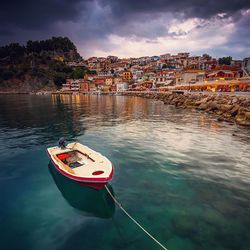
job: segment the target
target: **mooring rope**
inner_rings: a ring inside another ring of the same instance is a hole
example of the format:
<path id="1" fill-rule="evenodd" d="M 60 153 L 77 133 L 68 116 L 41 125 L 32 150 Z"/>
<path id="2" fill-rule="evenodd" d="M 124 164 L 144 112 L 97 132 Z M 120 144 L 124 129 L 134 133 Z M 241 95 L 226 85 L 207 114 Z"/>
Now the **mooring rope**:
<path id="1" fill-rule="evenodd" d="M 113 195 L 110 191 L 108 187 L 105 184 L 105 187 L 107 191 L 111 197 L 114 201 L 119 207 L 133 222 L 141 229 L 154 241 L 163 249 L 167 250 L 167 248 L 165 247 L 156 239 L 142 226 L 124 209 L 120 202 L 118 202 L 118 201 Z"/>

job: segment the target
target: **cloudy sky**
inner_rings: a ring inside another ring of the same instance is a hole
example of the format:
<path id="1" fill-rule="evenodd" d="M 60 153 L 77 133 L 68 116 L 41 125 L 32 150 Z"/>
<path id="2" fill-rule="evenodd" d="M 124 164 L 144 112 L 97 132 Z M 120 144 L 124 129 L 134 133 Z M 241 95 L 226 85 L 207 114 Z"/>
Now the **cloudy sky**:
<path id="1" fill-rule="evenodd" d="M 193 55 L 199 55 L 203 53 L 209 53 L 216 57 L 231 55 L 234 59 L 238 59 L 250 56 L 250 0 L 133 0 L 15 0 L 2 0 L 0 11 L 0 46 L 13 42 L 26 43 L 27 40 L 40 40 L 49 38 L 53 36 L 68 36 L 76 45 L 82 57 L 115 55 L 122 57 L 137 57 L 147 55 L 157 55 L 165 53 L 189 52 Z"/>

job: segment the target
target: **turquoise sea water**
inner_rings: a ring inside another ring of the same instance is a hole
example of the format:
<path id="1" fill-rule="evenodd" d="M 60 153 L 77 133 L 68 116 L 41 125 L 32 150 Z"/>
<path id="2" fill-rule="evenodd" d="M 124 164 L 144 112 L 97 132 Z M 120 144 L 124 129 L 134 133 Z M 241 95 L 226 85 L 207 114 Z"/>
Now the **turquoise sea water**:
<path id="1" fill-rule="evenodd" d="M 98 191 L 76 185 L 57 173 L 46 155 L 46 148 L 55 145 L 59 137 L 64 136 L 70 141 L 77 140 L 108 157 L 115 165 L 115 175 L 109 186 L 116 197 L 130 213 L 136 219 L 162 243 L 170 250 L 201 250 L 224 250 L 229 249 L 250 250 L 250 130 L 236 125 L 217 122 L 215 117 L 195 111 L 179 109 L 169 106 L 165 106 L 162 102 L 133 97 L 111 96 L 18 96 L 0 96 L 0 186 L 1 190 L 0 217 L 0 249 L 6 250 L 11 249 L 75 249 L 160 249 L 157 245 L 134 224 L 123 213 L 112 201 L 105 190 Z"/>

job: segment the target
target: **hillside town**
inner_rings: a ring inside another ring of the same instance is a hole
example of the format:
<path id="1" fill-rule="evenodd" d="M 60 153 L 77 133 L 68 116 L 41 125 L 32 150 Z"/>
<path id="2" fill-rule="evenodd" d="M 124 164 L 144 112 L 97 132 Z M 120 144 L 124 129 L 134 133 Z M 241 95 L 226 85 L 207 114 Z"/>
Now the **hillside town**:
<path id="1" fill-rule="evenodd" d="M 63 92 L 109 92 L 132 91 L 163 91 L 176 90 L 199 91 L 226 92 L 234 92 L 239 91 L 246 92 L 250 92 L 250 56 L 241 60 L 234 60 L 230 57 L 226 57 L 217 59 L 207 54 L 200 56 L 190 56 L 190 53 L 180 53 L 173 55 L 168 53 L 158 56 L 148 56 L 137 58 L 127 58 L 121 59 L 115 56 L 101 57 L 91 57 L 86 60 L 68 62 L 67 65 L 74 68 L 81 67 L 85 67 L 90 70 L 91 74 L 85 74 L 81 79 L 67 79 L 61 90 Z"/>

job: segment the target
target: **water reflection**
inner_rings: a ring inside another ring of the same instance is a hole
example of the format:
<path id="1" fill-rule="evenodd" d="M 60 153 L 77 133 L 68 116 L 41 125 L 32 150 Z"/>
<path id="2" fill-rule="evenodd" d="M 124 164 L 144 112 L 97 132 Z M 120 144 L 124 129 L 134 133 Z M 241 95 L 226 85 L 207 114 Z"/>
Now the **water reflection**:
<path id="1" fill-rule="evenodd" d="M 1 152 L 7 153 L 8 149 L 21 148 L 28 148 L 41 145 L 53 145 L 62 135 L 69 140 L 73 140 L 85 134 L 87 130 L 99 127 L 113 127 L 133 121 L 148 122 L 158 122 L 162 123 L 162 127 L 170 125 L 171 126 L 188 128 L 193 126 L 217 133 L 221 133 L 224 129 L 231 130 L 236 140 L 250 141 L 249 129 L 244 128 L 232 127 L 228 128 L 228 124 L 218 123 L 215 118 L 203 113 L 195 111 L 179 109 L 169 106 L 165 106 L 159 102 L 136 97 L 112 96 L 74 95 L 28 96 L 27 95 L 13 95 L 0 97 L 0 140 L 5 141 L 5 145 L 0 147 Z M 156 125 L 156 129 L 161 125 Z"/>
<path id="2" fill-rule="evenodd" d="M 76 209 L 86 216 L 92 216 L 102 218 L 108 218 L 112 217 L 115 211 L 115 205 L 113 200 L 108 193 L 105 188 L 98 190 L 93 189 L 88 187 L 82 186 L 68 179 L 56 171 L 56 170 L 51 162 L 48 165 L 49 171 L 52 176 L 54 180 L 56 185 L 60 191 L 62 195 L 69 204 Z M 114 194 L 112 186 L 108 184 L 108 187 L 112 194 Z"/>
<path id="3" fill-rule="evenodd" d="M 205 250 L 240 249 L 250 249 L 250 235 L 249 230 L 250 220 L 250 170 L 249 166 L 250 158 L 249 152 L 250 133 L 248 128 L 217 121 L 216 117 L 194 110 L 178 109 L 158 101 L 134 97 L 110 96 L 0 96 L 0 103 L 0 148 L 1 153 L 0 176 L 0 189 L 8 191 L 2 193 L 0 210 L 1 232 L 0 240 L 3 249 L 71 249 L 73 245 L 75 249 L 122 249 L 155 249 L 155 245 L 149 246 L 147 238 L 121 211 L 115 213 L 114 203 L 104 190 L 98 191 L 76 185 L 57 173 L 53 166 L 49 166 L 52 179 L 47 168 L 48 160 L 46 148 L 56 144 L 59 137 L 63 136 L 71 142 L 75 139 L 108 157 L 115 165 L 116 174 L 112 181 L 119 199 L 128 211 L 162 242 L 166 242 L 169 249 L 201 249 Z M 87 218 L 81 215 L 85 215 L 111 219 L 98 219 L 91 217 Z M 64 197 L 70 205 L 65 204 Z"/>
<path id="4" fill-rule="evenodd" d="M 0 96 L 0 140 L 6 141 L 5 146 L 0 145 L 0 149 L 3 153 L 7 145 L 7 150 L 16 148 L 20 149 L 27 148 L 34 146 L 54 144 L 62 135 L 71 141 L 84 134 L 87 129 L 92 129 L 93 127 L 114 126 L 118 124 L 125 123 L 138 118 L 145 118 L 151 113 L 155 112 L 155 110 L 150 110 L 150 105 L 145 99 L 139 98 L 115 97 L 109 96 L 67 95 L 37 96 L 21 95 Z"/>

